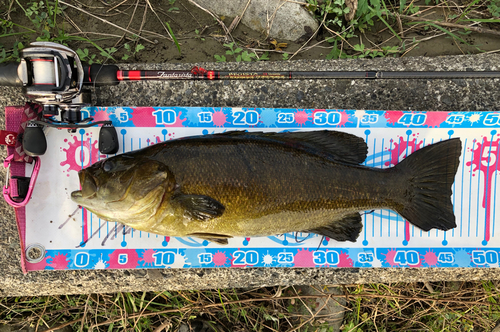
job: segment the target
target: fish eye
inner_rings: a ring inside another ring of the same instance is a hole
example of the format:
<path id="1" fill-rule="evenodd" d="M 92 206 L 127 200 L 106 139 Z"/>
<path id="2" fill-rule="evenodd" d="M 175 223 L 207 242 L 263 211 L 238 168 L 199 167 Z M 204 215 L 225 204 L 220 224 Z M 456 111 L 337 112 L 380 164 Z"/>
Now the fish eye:
<path id="1" fill-rule="evenodd" d="M 107 160 L 109 161 L 106 161 L 103 165 L 103 167 L 102 167 L 105 172 L 107 172 L 111 171 L 114 167 L 115 165 L 113 161 Z"/>

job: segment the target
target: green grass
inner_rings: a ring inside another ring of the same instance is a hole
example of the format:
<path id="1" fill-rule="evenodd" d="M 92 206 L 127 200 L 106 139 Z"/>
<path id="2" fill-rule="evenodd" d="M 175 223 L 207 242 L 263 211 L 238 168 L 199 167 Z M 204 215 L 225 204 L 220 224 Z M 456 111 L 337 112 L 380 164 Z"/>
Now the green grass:
<path id="1" fill-rule="evenodd" d="M 465 52 L 482 52 L 481 45 L 471 45 L 461 34 L 470 32 L 471 26 L 490 24 L 487 29 L 499 22 L 500 12 L 500 0 L 483 1 L 475 0 L 466 0 L 459 8 L 446 1 L 436 0 L 409 1 L 405 0 L 358 0 L 355 14 L 345 0 L 304 0 L 306 9 L 316 16 L 321 26 L 311 39 L 300 48 L 300 52 L 306 52 L 314 43 L 326 49 L 322 56 L 327 59 L 400 56 L 433 38 L 444 35 L 458 44 L 470 46 Z M 84 61 L 100 63 L 107 61 L 133 61 L 138 52 L 144 49 L 143 43 L 154 38 L 141 36 L 128 29 L 129 17 L 124 15 L 120 25 L 124 34 L 114 35 L 105 33 L 111 23 L 107 19 L 116 15 L 104 15 L 102 19 L 105 23 L 96 19 L 96 14 L 91 11 L 92 6 L 80 8 L 78 12 L 64 2 L 44 0 L 31 1 L 11 0 L 10 5 L 0 9 L 0 62 L 19 60 L 19 46 L 25 47 L 32 41 L 49 41 L 61 43 L 79 49 Z M 235 61 L 288 60 L 295 57 L 296 52 L 282 48 L 275 48 L 263 35 L 258 43 L 260 47 L 254 48 L 241 40 L 234 39 L 230 42 L 220 41 L 220 47 L 226 54 L 215 53 L 207 57 L 213 61 Z M 172 23 L 158 22 L 157 35 L 164 34 L 166 28 L 181 57 L 182 39 L 190 38 L 204 43 L 207 38 L 201 35 L 199 26 L 194 26 L 191 33 L 187 34 Z M 99 29 L 95 32 L 77 34 L 68 32 L 71 20 L 94 20 Z M 170 7 L 163 12 L 175 21 L 175 15 L 185 10 L 177 1 L 169 0 Z M 443 16 L 447 17 L 447 23 L 453 23 L 454 27 L 443 25 L 445 20 Z M 218 35 L 223 34 L 223 29 L 219 27 Z M 427 15 L 435 12 L 434 16 Z"/>
<path id="2" fill-rule="evenodd" d="M 173 291 L 30 297 L 13 297 L 0 299 L 0 324 L 7 324 L 15 328 L 32 327 L 55 329 L 69 325 L 75 331 L 152 331 L 161 326 L 169 326 L 173 332 L 182 324 L 189 325 L 200 320 L 220 331 L 329 331 L 328 318 L 317 319 L 306 310 L 297 309 L 303 303 L 315 296 L 303 296 L 292 287 L 269 287 L 249 290 L 231 289 Z M 347 299 L 347 303 L 342 328 L 342 332 L 391 331 L 490 331 L 500 318 L 500 308 L 498 304 L 500 294 L 499 281 L 478 281 L 474 282 L 451 282 L 409 283 L 355 285 L 341 286 L 342 295 L 322 294 L 318 296 Z"/>

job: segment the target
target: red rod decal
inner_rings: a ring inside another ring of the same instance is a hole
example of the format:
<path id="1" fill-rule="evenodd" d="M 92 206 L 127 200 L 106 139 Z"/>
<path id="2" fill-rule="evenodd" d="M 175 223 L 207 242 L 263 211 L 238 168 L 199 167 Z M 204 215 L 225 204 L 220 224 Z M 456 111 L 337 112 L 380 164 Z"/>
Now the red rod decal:
<path id="1" fill-rule="evenodd" d="M 123 81 L 124 79 L 123 71 L 122 70 L 118 70 L 117 73 L 117 78 L 119 81 Z"/>
<path id="2" fill-rule="evenodd" d="M 128 79 L 131 80 L 140 80 L 141 78 L 141 71 L 139 70 L 131 70 L 133 71 L 128 71 Z"/>

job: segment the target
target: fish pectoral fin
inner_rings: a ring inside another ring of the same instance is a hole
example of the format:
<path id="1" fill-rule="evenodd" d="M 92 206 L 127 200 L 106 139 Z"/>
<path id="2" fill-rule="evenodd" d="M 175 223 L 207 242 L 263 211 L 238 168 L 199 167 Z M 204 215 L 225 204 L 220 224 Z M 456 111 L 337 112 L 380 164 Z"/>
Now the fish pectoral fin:
<path id="1" fill-rule="evenodd" d="M 359 235 L 363 227 L 360 213 L 356 212 L 357 213 L 350 214 L 339 220 L 334 221 L 329 224 L 325 226 L 307 230 L 307 232 L 314 233 L 328 237 L 338 241 L 348 241 L 355 242 Z"/>
<path id="2" fill-rule="evenodd" d="M 228 239 L 233 237 L 227 235 L 210 233 L 193 233 L 188 235 L 189 236 L 197 237 L 208 241 L 223 245 L 227 245 L 228 243 Z"/>
<path id="3" fill-rule="evenodd" d="M 224 213 L 225 207 L 221 203 L 214 199 L 208 196 L 200 195 L 178 194 L 180 195 L 175 195 L 172 199 L 172 203 L 177 204 L 183 211 L 183 215 L 188 218 L 203 221 L 209 220 L 220 216 Z"/>

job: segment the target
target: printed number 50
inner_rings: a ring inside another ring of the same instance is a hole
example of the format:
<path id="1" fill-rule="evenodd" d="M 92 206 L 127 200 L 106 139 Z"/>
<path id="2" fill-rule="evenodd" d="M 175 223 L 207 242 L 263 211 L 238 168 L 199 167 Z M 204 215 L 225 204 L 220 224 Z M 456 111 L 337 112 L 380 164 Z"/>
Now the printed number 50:
<path id="1" fill-rule="evenodd" d="M 494 165 L 496 161 L 496 156 L 495 152 L 497 151 L 497 146 L 493 146 L 485 145 L 483 148 L 482 159 L 481 161 L 482 165 L 486 167 Z"/>

